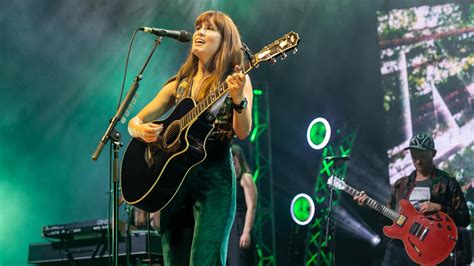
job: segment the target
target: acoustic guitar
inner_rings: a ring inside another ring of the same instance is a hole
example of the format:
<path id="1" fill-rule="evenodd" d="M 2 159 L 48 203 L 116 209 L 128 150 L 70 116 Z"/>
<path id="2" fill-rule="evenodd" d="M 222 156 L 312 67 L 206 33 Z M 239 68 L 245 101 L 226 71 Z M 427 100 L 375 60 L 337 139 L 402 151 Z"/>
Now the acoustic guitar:
<path id="1" fill-rule="evenodd" d="M 191 169 L 205 160 L 207 155 L 206 150 L 206 141 L 209 135 L 214 128 L 214 118 L 208 111 L 216 101 L 222 97 L 227 97 L 228 89 L 225 82 L 212 91 L 201 101 L 197 103 L 191 98 L 184 98 L 178 103 L 167 118 L 152 122 L 163 125 L 163 129 L 155 143 L 146 143 L 139 139 L 133 138 L 127 147 L 122 161 L 121 174 L 121 189 L 124 200 L 128 203 L 136 206 L 148 212 L 153 212 L 163 209 L 174 197 Z M 299 40 L 298 33 L 290 32 L 264 47 L 261 51 L 249 56 L 249 63 L 243 69 L 244 74 L 257 67 L 263 62 L 270 62 L 275 63 L 278 56 L 285 58 L 290 50 L 296 51 Z"/>

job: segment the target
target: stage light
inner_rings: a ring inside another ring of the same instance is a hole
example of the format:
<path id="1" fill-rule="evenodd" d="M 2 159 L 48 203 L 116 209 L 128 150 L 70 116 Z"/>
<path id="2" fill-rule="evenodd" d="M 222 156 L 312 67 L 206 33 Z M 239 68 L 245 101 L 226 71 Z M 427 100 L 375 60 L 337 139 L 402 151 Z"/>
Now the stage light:
<path id="1" fill-rule="evenodd" d="M 312 219 L 314 215 L 315 211 L 315 206 L 313 201 L 311 197 L 306 194 L 302 193 L 300 193 L 294 197 L 291 203 L 290 212 L 292 217 L 295 222 L 296 223 L 300 225 L 305 225 L 309 223 Z"/>
<path id="2" fill-rule="evenodd" d="M 330 125 L 327 120 L 321 117 L 320 117 L 313 120 L 308 127 L 307 132 L 307 140 L 309 144 L 313 149 L 317 149 L 317 150 L 321 149 L 325 147 L 329 141 L 331 134 L 331 129 Z"/>
<path id="3" fill-rule="evenodd" d="M 379 236 L 359 217 L 358 217 L 357 213 L 350 213 L 340 205 L 335 208 L 333 213 L 337 223 L 337 226 L 357 238 L 362 239 L 370 243 L 374 246 L 378 245 L 381 241 Z"/>
<path id="4" fill-rule="evenodd" d="M 380 235 L 376 235 L 371 238 L 371 243 L 373 246 L 377 246 L 380 242 L 381 240 L 379 236 Z"/>

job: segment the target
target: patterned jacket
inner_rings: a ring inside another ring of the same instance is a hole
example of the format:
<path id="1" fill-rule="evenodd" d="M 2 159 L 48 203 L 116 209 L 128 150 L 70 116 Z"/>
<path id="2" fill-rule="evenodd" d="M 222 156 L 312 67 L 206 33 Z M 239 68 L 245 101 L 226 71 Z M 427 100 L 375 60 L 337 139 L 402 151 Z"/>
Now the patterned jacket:
<path id="1" fill-rule="evenodd" d="M 432 176 L 431 189 L 431 197 L 430 201 L 441 205 L 441 210 L 450 216 L 458 226 L 467 227 L 470 223 L 470 214 L 462 191 L 456 179 L 451 177 L 445 172 L 436 168 L 435 168 Z M 398 202 L 402 199 L 407 199 L 415 186 L 416 171 L 413 171 L 410 175 L 399 179 L 393 186 L 390 200 L 388 204 L 390 208 L 398 210 Z"/>

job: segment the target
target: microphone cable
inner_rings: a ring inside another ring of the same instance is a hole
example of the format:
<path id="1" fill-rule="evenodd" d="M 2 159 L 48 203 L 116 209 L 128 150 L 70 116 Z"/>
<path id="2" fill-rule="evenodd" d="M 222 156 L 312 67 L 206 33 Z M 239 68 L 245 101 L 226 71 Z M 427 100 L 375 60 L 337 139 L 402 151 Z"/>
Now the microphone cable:
<path id="1" fill-rule="evenodd" d="M 136 34 L 139 30 L 140 29 L 136 29 L 133 33 L 130 41 L 126 58 L 124 71 L 123 80 L 121 87 L 121 90 L 118 103 L 117 110 L 118 110 L 122 101 L 123 94 L 124 92 L 124 88 L 126 80 L 129 62 L 129 59 L 131 52 L 132 47 Z"/>

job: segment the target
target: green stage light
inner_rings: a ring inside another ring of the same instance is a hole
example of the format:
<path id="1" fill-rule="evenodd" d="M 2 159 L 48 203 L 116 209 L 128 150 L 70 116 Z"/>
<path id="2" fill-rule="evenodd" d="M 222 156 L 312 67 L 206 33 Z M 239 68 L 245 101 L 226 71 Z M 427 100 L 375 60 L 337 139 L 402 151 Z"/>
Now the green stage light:
<path id="1" fill-rule="evenodd" d="M 254 130 L 253 128 L 250 139 L 250 142 L 254 142 L 257 136 L 258 131 L 256 126 L 255 128 L 254 126 Z"/>
<path id="2" fill-rule="evenodd" d="M 307 132 L 307 140 L 309 144 L 313 149 L 317 149 L 317 150 L 321 149 L 325 147 L 329 141 L 331 134 L 331 129 L 330 125 L 326 119 L 320 117 L 313 120 L 308 127 Z"/>
<path id="3" fill-rule="evenodd" d="M 315 206 L 313 201 L 311 197 L 306 194 L 302 193 L 300 193 L 294 197 L 291 203 L 290 211 L 292 217 L 295 222 L 296 223 L 300 225 L 305 225 L 309 223 L 312 219 L 314 215 L 315 210 Z"/>
<path id="4" fill-rule="evenodd" d="M 260 170 L 258 167 L 254 173 L 253 177 L 253 181 L 256 183 L 259 176 Z"/>

